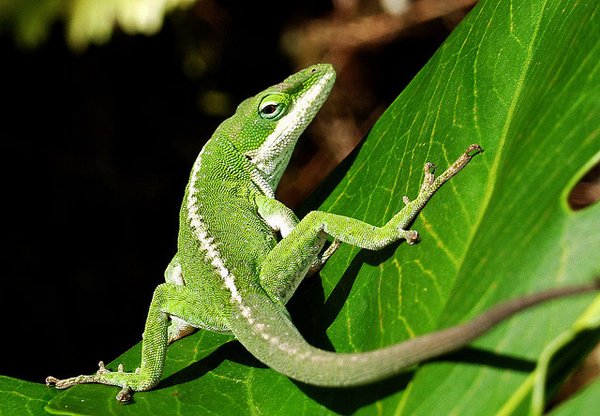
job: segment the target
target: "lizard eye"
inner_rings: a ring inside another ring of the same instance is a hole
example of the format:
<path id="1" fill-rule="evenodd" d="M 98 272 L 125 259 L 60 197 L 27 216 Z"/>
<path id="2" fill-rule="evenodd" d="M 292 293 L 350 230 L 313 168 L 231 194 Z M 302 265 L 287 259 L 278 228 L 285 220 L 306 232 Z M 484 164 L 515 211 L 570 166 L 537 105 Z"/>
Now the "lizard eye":
<path id="1" fill-rule="evenodd" d="M 261 110 L 261 114 L 265 115 L 266 116 L 271 116 L 277 112 L 279 107 L 278 106 L 277 104 L 267 104 L 269 105 L 265 105 Z"/>
<path id="2" fill-rule="evenodd" d="M 282 116 L 286 107 L 285 103 L 280 97 L 276 96 L 267 96 L 261 101 L 259 108 L 259 113 L 262 118 L 272 120 Z"/>

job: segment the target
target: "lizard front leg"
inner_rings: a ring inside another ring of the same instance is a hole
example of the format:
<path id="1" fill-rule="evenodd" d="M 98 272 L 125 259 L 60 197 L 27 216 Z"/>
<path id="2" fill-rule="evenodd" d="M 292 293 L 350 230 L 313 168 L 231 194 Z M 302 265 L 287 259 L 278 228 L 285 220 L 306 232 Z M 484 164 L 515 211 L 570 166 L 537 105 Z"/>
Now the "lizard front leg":
<path id="1" fill-rule="evenodd" d="M 319 271 L 339 246 L 340 242 L 336 239 L 326 250 L 322 251 L 325 239 L 317 238 L 318 242 L 313 243 L 312 249 L 299 254 L 294 260 L 300 260 L 301 264 L 291 263 L 281 266 L 286 267 L 285 272 L 272 276 L 267 273 L 261 274 L 261 285 L 274 299 L 278 299 L 286 303 L 304 277 L 313 275 Z M 300 222 L 293 211 L 279 201 L 264 195 L 257 195 L 255 199 L 259 215 L 269 226 L 275 232 L 279 232 L 284 241 Z M 308 268 L 303 267 L 308 263 Z"/>
<path id="2" fill-rule="evenodd" d="M 348 243 L 365 249 L 378 250 L 400 239 L 406 239 L 410 245 L 418 241 L 418 232 L 406 229 L 427 202 L 440 187 L 466 165 L 475 153 L 482 151 L 480 146 L 475 144 L 470 146 L 450 167 L 436 178 L 433 173 L 434 166 L 430 163 L 425 164 L 423 182 L 417 197 L 411 201 L 406 197 L 403 198 L 405 204 L 404 208 L 382 227 L 377 227 L 359 220 L 348 217 L 320 211 L 312 211 L 294 227 L 287 237 L 283 238 L 269 254 L 261 270 L 261 284 L 273 298 L 285 303 L 292 295 L 300 281 L 318 261 L 319 255 L 328 235 L 335 238 L 333 251 L 340 242 Z M 327 256 L 331 254 L 326 251 Z"/>
<path id="3" fill-rule="evenodd" d="M 412 202 L 406 197 L 402 198 L 405 204 L 404 208 L 382 227 L 376 227 L 361 221 L 352 218 L 324 212 L 316 211 L 311 212 L 299 223 L 294 232 L 290 234 L 290 241 L 303 235 L 314 235 L 320 233 L 325 233 L 333 237 L 337 240 L 363 248 L 374 250 L 378 250 L 400 239 L 406 239 L 409 244 L 415 243 L 419 239 L 416 231 L 407 229 L 409 225 L 437 190 L 447 181 L 464 167 L 471 159 L 473 155 L 481 151 L 481 147 L 475 144 L 468 147 L 464 153 L 448 168 L 436 178 L 433 173 L 434 166 L 430 163 L 426 163 L 424 169 L 424 179 L 418 195 Z"/>

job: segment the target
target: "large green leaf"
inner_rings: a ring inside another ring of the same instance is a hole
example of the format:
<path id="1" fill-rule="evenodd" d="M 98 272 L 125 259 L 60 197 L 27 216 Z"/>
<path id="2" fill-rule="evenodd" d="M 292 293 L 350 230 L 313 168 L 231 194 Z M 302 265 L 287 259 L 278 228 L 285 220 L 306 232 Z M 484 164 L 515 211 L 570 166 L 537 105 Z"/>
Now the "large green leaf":
<path id="1" fill-rule="evenodd" d="M 0 416 L 16 415 L 29 416 L 27 415 L 37 416 L 45 414 L 44 408 L 48 401 L 57 394 L 56 392 L 43 385 L 0 375 Z"/>
<path id="2" fill-rule="evenodd" d="M 574 212 L 569 209 L 565 198 L 574 184 L 600 157 L 599 121 L 600 117 L 600 22 L 598 1 L 558 1 L 530 0 L 526 2 L 484 1 L 479 4 L 378 122 L 359 151 L 337 172 L 324 189 L 334 188 L 322 205 L 322 209 L 381 224 L 402 206 L 402 195 L 416 195 L 424 161 L 431 160 L 443 169 L 472 142 L 480 143 L 486 150 L 435 196 L 414 224 L 423 240 L 413 248 L 401 243 L 380 252 L 366 252 L 343 246 L 321 273 L 321 278 L 306 282 L 290 305 L 294 320 L 312 343 L 342 351 L 360 351 L 381 347 L 473 317 L 499 301 L 545 288 L 586 281 L 600 273 L 600 205 Z M 383 414 L 482 414 L 524 412 L 528 407 L 528 376 L 545 345 L 569 327 L 592 299 L 588 295 L 546 305 L 512 319 L 459 354 L 422 365 L 416 371 L 372 385 L 351 389 L 322 389 L 298 384 L 260 365 L 234 342 L 219 348 L 229 338 L 200 332 L 171 346 L 164 380 L 154 391 L 136 394 L 134 404 L 120 407 L 114 400 L 116 389 L 103 386 L 78 386 L 58 395 L 47 407 L 47 411 L 98 414 L 267 414 L 311 415 L 336 413 Z M 139 346 L 119 359 L 132 369 L 139 363 Z M 566 370 L 551 373 L 551 383 L 559 383 Z M 582 355 L 586 348 L 578 344 L 571 354 Z"/>

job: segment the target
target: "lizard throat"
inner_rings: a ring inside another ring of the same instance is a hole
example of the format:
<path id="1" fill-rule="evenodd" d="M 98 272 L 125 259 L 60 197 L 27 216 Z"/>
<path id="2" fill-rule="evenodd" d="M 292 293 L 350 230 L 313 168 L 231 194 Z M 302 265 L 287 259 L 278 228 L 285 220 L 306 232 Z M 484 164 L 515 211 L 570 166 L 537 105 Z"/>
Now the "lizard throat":
<path id="1" fill-rule="evenodd" d="M 275 198 L 275 192 L 261 171 L 257 167 L 253 167 L 251 171 L 251 177 L 252 181 L 267 197 L 271 198 Z"/>
<path id="2" fill-rule="evenodd" d="M 257 168 L 264 173 L 265 179 L 272 188 L 276 188 L 283 172 L 287 166 L 294 148 L 299 137 L 318 112 L 329 94 L 334 78 L 334 74 L 322 77 L 296 100 L 292 110 L 279 121 L 276 127 L 259 148 L 250 153 Z"/>

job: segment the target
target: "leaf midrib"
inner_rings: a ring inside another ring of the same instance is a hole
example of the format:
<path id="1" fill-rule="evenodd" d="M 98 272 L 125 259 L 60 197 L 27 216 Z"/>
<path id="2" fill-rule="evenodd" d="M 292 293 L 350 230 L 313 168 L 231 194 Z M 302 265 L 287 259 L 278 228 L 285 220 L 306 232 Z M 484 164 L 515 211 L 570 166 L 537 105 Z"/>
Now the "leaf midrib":
<path id="1" fill-rule="evenodd" d="M 515 89 L 507 110 L 505 121 L 502 127 L 497 149 L 490 168 L 481 201 L 480 208 L 474 222 L 465 239 L 466 243 L 466 250 L 463 251 L 460 267 L 457 271 L 457 275 L 462 274 L 462 268 L 474 242 L 476 233 L 479 229 L 484 219 L 494 192 L 494 186 L 506 144 L 511 124 L 522 96 L 526 79 L 530 71 L 533 53 L 536 45 L 541 25 L 542 18 L 545 14 L 548 1 L 543 1 L 543 7 L 534 26 L 534 31 L 527 48 L 523 68 L 515 85 Z M 400 416 L 404 414 L 405 405 L 409 400 L 414 380 L 414 376 L 407 385 L 403 394 L 394 413 Z M 474 70 L 474 94 L 475 100 L 477 100 L 476 87 L 476 67 L 480 48 L 478 47 L 475 59 L 473 64 Z M 488 285 L 489 290 L 494 290 L 494 285 Z M 489 294 L 482 294 L 482 299 Z M 511 16 L 513 14 L 511 1 Z M 446 300 L 446 306 L 450 296 Z M 508 399 L 512 399 L 512 394 Z"/>

